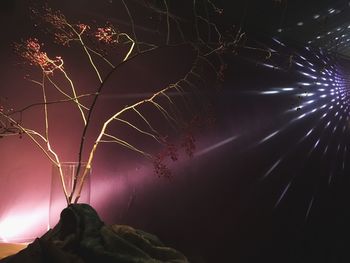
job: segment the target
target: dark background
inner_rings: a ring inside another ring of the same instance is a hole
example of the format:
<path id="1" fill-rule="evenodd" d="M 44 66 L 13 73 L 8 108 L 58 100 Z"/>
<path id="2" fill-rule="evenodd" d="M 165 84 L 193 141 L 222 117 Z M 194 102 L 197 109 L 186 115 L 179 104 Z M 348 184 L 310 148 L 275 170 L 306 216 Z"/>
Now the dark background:
<path id="1" fill-rule="evenodd" d="M 237 55 L 226 55 L 228 66 L 220 91 L 209 94 L 212 100 L 217 121 L 214 126 L 197 134 L 197 154 L 190 160 L 183 158 L 173 166 L 174 175 L 171 180 L 160 179 L 155 176 L 149 163 L 127 152 L 108 146 L 99 151 L 94 164 L 92 182 L 92 203 L 106 223 L 127 224 L 155 234 L 167 244 L 180 250 L 193 262 L 329 262 L 348 262 L 349 230 L 349 190 L 349 157 L 348 153 L 349 133 L 347 90 L 347 63 L 344 59 L 348 47 L 332 50 L 329 56 L 326 49 L 332 39 L 312 43 L 309 50 L 305 49 L 308 41 L 325 32 L 347 27 L 346 15 L 349 10 L 347 1 L 222 1 L 217 4 L 225 10 L 219 26 L 241 25 L 252 46 L 262 44 L 279 52 L 278 59 L 263 61 L 259 53 L 243 50 Z M 9 241 L 31 238 L 46 232 L 51 166 L 38 150 L 34 149 L 28 139 L 7 138 L 0 141 L 1 180 L 0 185 L 0 237 Z M 18 65 L 19 60 L 11 51 L 11 43 L 39 34 L 28 17 L 26 1 L 3 1 L 1 3 L 1 96 L 8 97 L 11 104 L 18 108 L 41 95 L 22 78 L 27 70 Z M 123 92 L 137 93 L 143 90 L 139 85 L 156 88 L 180 76 L 188 64 L 186 49 L 143 58 L 124 67 L 116 77 Z M 61 9 L 74 19 L 98 19 L 118 22 L 123 15 L 116 1 L 52 1 L 52 5 Z M 73 124 L 69 133 L 55 133 L 55 142 L 67 162 L 76 156 L 76 139 L 80 135 Z M 332 94 L 331 86 L 325 86 L 322 92 L 316 84 L 323 76 L 320 72 L 326 68 L 343 78 L 341 94 L 346 98 L 342 101 Z M 78 58 L 71 61 L 70 68 L 82 86 L 91 83 L 90 76 L 85 74 Z M 120 97 L 111 91 L 100 103 L 127 103 L 127 99 Z M 26 117 L 36 126 L 40 111 L 33 111 Z M 68 116 L 65 112 L 53 111 L 58 124 Z M 11 222 L 18 222 L 24 227 L 16 232 L 10 233 Z M 303 63 L 304 68 L 288 64 L 291 54 L 294 62 Z M 300 74 L 301 70 L 313 74 L 316 80 Z M 314 14 L 322 14 L 322 21 L 313 21 Z M 336 15 L 328 14 L 332 8 L 342 11 Z M 298 106 L 311 100 L 315 101 L 298 110 Z M 299 98 L 300 94 L 313 93 L 310 97 Z M 285 45 L 278 44 L 272 37 L 280 39 Z M 321 61 L 327 56 L 333 59 L 325 63 Z M 299 119 L 297 118 L 313 110 L 318 110 Z M 273 64 L 275 70 L 262 64 Z M 276 131 L 276 136 L 263 140 Z M 312 83 L 305 88 L 300 83 Z M 295 25 L 301 21 L 305 22 L 303 26 Z M 320 53 L 319 47 L 324 48 L 324 54 Z M 283 87 L 293 89 L 283 92 Z M 280 91 L 270 94 L 266 91 Z M 309 136 L 304 136 L 313 128 Z M 312 68 L 306 61 L 313 63 Z"/>

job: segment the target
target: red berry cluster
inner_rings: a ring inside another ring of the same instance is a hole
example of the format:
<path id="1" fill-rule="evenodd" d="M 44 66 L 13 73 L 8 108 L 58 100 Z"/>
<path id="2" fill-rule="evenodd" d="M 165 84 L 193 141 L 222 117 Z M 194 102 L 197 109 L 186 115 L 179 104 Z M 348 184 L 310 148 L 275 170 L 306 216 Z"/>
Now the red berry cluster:
<path id="1" fill-rule="evenodd" d="M 186 153 L 189 157 L 193 157 L 196 148 L 195 141 L 196 141 L 195 138 L 191 132 L 188 132 L 184 137 L 181 145 L 184 149 Z"/>
<path id="2" fill-rule="evenodd" d="M 95 37 L 100 41 L 105 44 L 113 44 L 117 43 L 117 37 L 118 33 L 111 25 L 107 25 L 104 27 L 99 27 L 95 33 Z"/>
<path id="3" fill-rule="evenodd" d="M 46 52 L 41 51 L 42 46 L 36 38 L 29 38 L 29 39 L 25 41 L 22 43 L 16 43 L 14 46 L 15 50 L 19 55 L 27 60 L 28 60 L 30 65 L 40 66 L 43 70 L 44 72 L 48 74 L 59 68 L 63 69 L 63 61 L 61 57 L 57 56 L 53 59 L 49 58 Z"/>
<path id="4" fill-rule="evenodd" d="M 171 172 L 170 170 L 165 163 L 165 156 L 161 153 L 156 155 L 153 161 L 154 170 L 156 175 L 159 177 L 166 178 L 170 178 L 171 174 Z"/>

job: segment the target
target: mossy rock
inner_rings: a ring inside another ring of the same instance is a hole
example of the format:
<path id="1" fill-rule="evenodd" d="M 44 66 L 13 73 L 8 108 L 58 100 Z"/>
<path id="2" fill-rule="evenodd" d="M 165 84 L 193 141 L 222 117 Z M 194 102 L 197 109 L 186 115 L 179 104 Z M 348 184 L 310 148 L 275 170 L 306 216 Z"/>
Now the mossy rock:
<path id="1" fill-rule="evenodd" d="M 165 246 L 155 235 L 123 225 L 118 225 L 106 226 L 92 207 L 86 204 L 75 204 L 68 207 L 62 211 L 59 223 L 40 238 L 38 238 L 25 249 L 14 255 L 6 258 L 0 261 L 2 263 L 14 263 L 18 262 L 35 263 L 39 262 L 62 263 L 90 263 L 94 262 L 117 263 L 189 263 L 185 256 L 176 250 Z"/>

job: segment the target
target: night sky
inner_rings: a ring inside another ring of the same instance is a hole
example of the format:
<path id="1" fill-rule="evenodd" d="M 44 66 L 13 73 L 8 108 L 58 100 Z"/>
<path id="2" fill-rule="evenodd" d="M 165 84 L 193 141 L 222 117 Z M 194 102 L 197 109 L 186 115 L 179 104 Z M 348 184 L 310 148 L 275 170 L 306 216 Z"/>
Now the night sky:
<path id="1" fill-rule="evenodd" d="M 106 223 L 127 224 L 155 234 L 166 244 L 183 252 L 191 262 L 328 262 L 348 262 L 349 228 L 350 211 L 348 205 L 349 167 L 349 63 L 344 57 L 347 48 L 341 49 L 342 56 L 323 42 L 319 42 L 327 33 L 344 35 L 344 43 L 336 42 L 341 47 L 346 46 L 347 30 L 350 25 L 342 20 L 340 25 L 333 22 L 334 28 L 325 30 L 321 22 L 307 28 L 308 22 L 333 15 L 348 12 L 344 7 L 347 1 L 317 1 L 302 6 L 301 0 L 286 6 L 286 1 L 219 2 L 225 12 L 217 17 L 218 27 L 224 31 L 232 29 L 235 33 L 240 25 L 246 41 L 234 52 L 228 51 L 222 55 L 227 66 L 223 81 L 216 82 L 210 75 L 203 94 L 204 109 L 209 106 L 215 117 L 215 123 L 195 131 L 196 151 L 191 159 L 181 152 L 179 161 L 171 163 L 172 175 L 170 179 L 156 177 L 151 163 L 141 156 L 116 145 L 107 144 L 99 148 L 93 163 L 91 183 L 91 202 Z M 50 192 L 51 164 L 26 136 L 11 136 L 0 139 L 0 240 L 13 242 L 31 239 L 47 231 Z M 98 85 L 96 79 L 86 67 L 86 59 L 73 49 L 66 49 L 53 43 L 51 38 L 40 30 L 36 22 L 30 19 L 29 4 L 25 0 L 2 1 L 0 10 L 2 33 L 0 44 L 1 69 L 0 104 L 17 109 L 41 100 L 40 90 L 23 76 L 41 76 L 33 68 L 23 63 L 13 50 L 13 43 L 33 36 L 45 43 L 45 50 L 65 58 L 65 67 L 72 75 L 81 93 L 92 92 Z M 99 127 L 115 107 L 123 107 L 146 97 L 183 76 L 190 68 L 194 54 L 187 46 L 180 46 L 146 54 L 123 65 L 109 81 L 99 100 L 93 120 L 95 124 L 88 133 L 89 144 L 95 137 Z M 125 30 L 130 30 L 127 17 L 119 1 L 78 1 L 48 1 L 50 7 L 60 9 L 71 20 L 78 23 L 102 24 L 107 20 Z M 77 160 L 81 127 L 70 106 L 51 105 L 50 110 L 52 121 L 52 141 L 63 161 Z M 147 38 L 164 37 L 162 29 L 153 31 L 153 18 L 135 9 L 136 24 L 141 36 Z M 42 132 L 42 108 L 34 107 L 23 114 L 23 122 Z M 120 135 L 153 153 L 160 149 L 127 130 L 119 129 Z M 179 14 L 188 15 L 188 9 L 183 9 L 183 1 L 170 6 Z M 163 128 L 162 117 L 150 111 L 152 121 Z M 176 141 L 182 136 L 170 133 L 170 137 Z"/>

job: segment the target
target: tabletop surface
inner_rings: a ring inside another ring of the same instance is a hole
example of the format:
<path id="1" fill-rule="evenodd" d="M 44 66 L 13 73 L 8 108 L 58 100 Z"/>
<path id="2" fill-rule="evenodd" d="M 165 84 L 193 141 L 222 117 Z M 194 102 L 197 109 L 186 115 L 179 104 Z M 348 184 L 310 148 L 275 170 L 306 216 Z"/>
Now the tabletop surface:
<path id="1" fill-rule="evenodd" d="M 27 246 L 27 244 L 19 243 L 0 243 L 0 259 L 4 258 L 8 256 L 16 253 L 23 249 Z"/>

